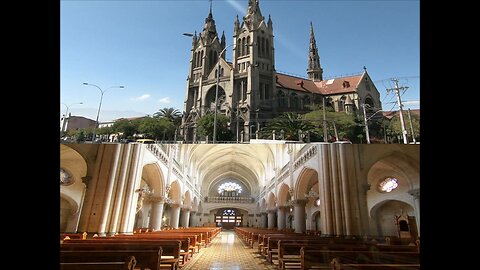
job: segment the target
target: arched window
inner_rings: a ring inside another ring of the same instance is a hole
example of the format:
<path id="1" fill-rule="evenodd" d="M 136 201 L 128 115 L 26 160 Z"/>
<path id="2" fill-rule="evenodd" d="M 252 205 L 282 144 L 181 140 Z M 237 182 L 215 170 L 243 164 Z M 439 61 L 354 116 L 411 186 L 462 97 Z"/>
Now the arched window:
<path id="1" fill-rule="evenodd" d="M 292 93 L 291 96 L 291 106 L 289 106 L 293 109 L 299 109 L 299 99 L 297 94 L 296 93 Z"/>
<path id="2" fill-rule="evenodd" d="M 278 91 L 277 93 L 278 107 L 281 108 L 286 108 L 287 106 L 286 102 L 285 95 L 282 91 Z"/>
<path id="3" fill-rule="evenodd" d="M 390 192 L 394 190 L 394 189 L 398 187 L 398 181 L 396 178 L 390 177 L 388 177 L 386 178 L 378 184 L 378 189 L 382 192 Z"/>
<path id="4" fill-rule="evenodd" d="M 247 55 L 250 54 L 250 45 L 249 47 L 250 43 L 250 36 L 248 36 L 247 39 L 246 49 L 246 53 Z"/>
<path id="5" fill-rule="evenodd" d="M 195 68 L 197 64 L 197 52 L 194 52 L 192 63 L 194 69 Z"/>
<path id="6" fill-rule="evenodd" d="M 218 192 L 220 196 L 232 197 L 236 196 L 240 196 L 241 192 L 242 192 L 242 188 L 239 184 L 232 182 L 223 182 L 218 188 Z"/>
<path id="7" fill-rule="evenodd" d="M 243 37 L 242 40 L 242 45 L 241 43 L 242 50 L 241 54 L 242 56 L 246 54 L 245 38 L 246 37 Z"/>
<path id="8" fill-rule="evenodd" d="M 199 66 L 202 66 L 203 65 L 202 61 L 203 62 L 204 53 L 205 52 L 201 51 L 200 63 Z"/>
<path id="9" fill-rule="evenodd" d="M 343 112 L 345 109 L 345 102 L 346 98 L 347 97 L 343 96 L 338 100 L 338 110 L 339 112 Z"/>
<path id="10" fill-rule="evenodd" d="M 270 59 L 271 58 L 270 55 L 271 57 L 270 51 L 269 40 L 267 37 L 266 42 L 266 58 Z"/>

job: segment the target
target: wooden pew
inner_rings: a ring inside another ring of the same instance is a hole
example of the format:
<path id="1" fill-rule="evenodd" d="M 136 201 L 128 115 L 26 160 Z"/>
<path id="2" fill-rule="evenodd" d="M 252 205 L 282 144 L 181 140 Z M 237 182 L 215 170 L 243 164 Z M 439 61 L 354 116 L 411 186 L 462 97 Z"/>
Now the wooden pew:
<path id="1" fill-rule="evenodd" d="M 136 261 L 134 256 L 126 256 L 123 261 L 121 260 L 117 261 L 113 258 L 109 258 L 112 252 L 105 251 L 101 251 L 101 259 L 108 258 L 109 261 L 104 261 L 72 262 L 60 262 L 60 270 L 93 270 L 91 269 L 100 270 L 134 270 L 136 265 Z M 86 254 L 88 251 L 86 252 L 82 252 L 78 255 L 84 258 L 88 258 L 94 260 L 100 252 L 98 251 L 93 251 Z M 117 254 L 113 255 L 116 256 L 118 253 L 118 251 L 113 251 Z M 72 254 L 75 252 L 71 252 Z"/>
<path id="2" fill-rule="evenodd" d="M 83 269 L 100 269 L 104 270 L 111 269 L 126 269 L 133 270 L 135 267 L 143 269 L 148 268 L 152 270 L 160 269 L 160 261 L 162 250 L 160 247 L 152 249 L 130 249 L 130 247 L 126 247 L 125 249 L 111 250 L 107 246 L 106 249 L 93 247 L 91 246 L 87 248 L 83 247 L 76 249 L 60 250 L 60 269 L 66 270 Z M 139 264 L 136 258 L 139 258 L 140 262 Z"/>
<path id="3" fill-rule="evenodd" d="M 301 255 L 301 269 L 329 269 L 335 257 L 338 260 L 337 265 L 339 262 L 342 266 L 337 267 L 353 267 L 359 264 L 366 265 L 374 264 L 391 265 L 408 265 L 415 267 L 420 265 L 420 259 L 419 252 L 398 252 L 382 251 L 378 252 L 366 251 L 336 251 L 328 250 L 310 249 L 306 247 L 302 247 L 300 251 Z"/>
<path id="4" fill-rule="evenodd" d="M 122 250 L 127 249 L 134 250 L 149 249 L 162 248 L 162 252 L 159 267 L 154 269 L 168 269 L 175 270 L 179 268 L 179 261 L 181 245 L 181 241 L 177 240 L 158 240 L 154 239 L 150 240 L 140 239 L 125 239 L 103 238 L 93 238 L 95 239 L 77 240 L 66 240 L 61 246 L 61 250 L 93 250 L 97 249 L 106 250 Z M 137 266 L 143 264 L 143 260 L 136 256 L 137 262 Z"/>
<path id="5" fill-rule="evenodd" d="M 182 265 L 189 260 L 189 255 L 191 252 L 193 257 L 193 251 L 195 247 L 197 235 L 193 234 L 188 235 L 182 234 L 177 234 L 173 235 L 167 234 L 155 234 L 141 233 L 143 234 L 125 235 L 118 235 L 113 238 L 118 239 L 130 239 L 161 240 L 178 240 L 182 242 L 180 252 L 180 262 Z M 107 239 L 109 238 L 111 237 L 107 237 Z"/>
<path id="6" fill-rule="evenodd" d="M 331 269 L 334 270 L 420 270 L 420 264 L 342 264 L 338 258 L 334 258 L 331 263 Z"/>

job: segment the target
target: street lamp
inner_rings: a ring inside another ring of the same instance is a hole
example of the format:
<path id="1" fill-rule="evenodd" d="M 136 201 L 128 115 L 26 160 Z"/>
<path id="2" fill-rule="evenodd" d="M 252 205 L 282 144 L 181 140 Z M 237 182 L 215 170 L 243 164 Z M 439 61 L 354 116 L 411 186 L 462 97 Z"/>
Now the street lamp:
<path id="1" fill-rule="evenodd" d="M 114 88 L 124 88 L 124 86 L 123 85 L 117 86 L 112 86 L 104 90 L 103 90 L 98 86 L 97 85 L 86 82 L 85 82 L 82 84 L 89 86 L 93 86 L 99 89 L 101 93 L 101 96 L 99 106 L 97 113 L 96 120 L 93 132 L 92 141 L 92 143 L 95 142 L 96 133 L 96 129 L 98 125 L 99 114 L 100 112 L 103 98 L 103 94 L 109 89 Z"/>
<path id="2" fill-rule="evenodd" d="M 63 118 L 62 127 L 61 131 L 64 132 L 65 132 L 66 124 L 66 117 L 68 117 L 69 109 L 72 106 L 78 104 L 83 104 L 83 102 L 76 102 L 78 103 L 73 103 L 69 105 L 68 105 L 64 103 L 60 103 L 63 105 L 67 108 L 65 114 Z"/>

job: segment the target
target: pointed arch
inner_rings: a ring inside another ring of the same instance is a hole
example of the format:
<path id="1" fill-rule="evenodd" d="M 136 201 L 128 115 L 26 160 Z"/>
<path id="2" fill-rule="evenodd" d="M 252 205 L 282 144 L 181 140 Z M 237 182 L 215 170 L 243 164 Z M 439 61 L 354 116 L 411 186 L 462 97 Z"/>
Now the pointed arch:
<path id="1" fill-rule="evenodd" d="M 279 189 L 277 197 L 278 198 L 277 203 L 278 206 L 284 206 L 290 198 L 289 190 L 289 186 L 287 184 L 283 183 L 282 184 Z"/>
<path id="2" fill-rule="evenodd" d="M 314 169 L 308 167 L 304 167 L 300 173 L 297 179 L 295 186 L 295 199 L 304 199 L 306 198 L 305 194 L 307 194 L 312 187 L 316 185 L 318 185 L 318 172 Z M 315 190 L 316 193 L 319 193 L 319 190 Z"/>
<path id="3" fill-rule="evenodd" d="M 148 185 L 153 193 L 154 196 L 159 196 L 164 194 L 165 186 L 164 178 L 160 167 L 158 163 L 156 161 L 155 163 L 147 164 L 143 166 L 142 171 L 142 180 L 144 180 Z"/>
<path id="4" fill-rule="evenodd" d="M 183 205 L 186 207 L 191 207 L 192 205 L 192 203 L 191 194 L 189 190 L 187 190 L 184 194 Z"/>
<path id="5" fill-rule="evenodd" d="M 267 209 L 272 209 L 276 207 L 276 198 L 274 193 L 272 192 L 270 192 L 268 196 L 267 203 Z"/>
<path id="6" fill-rule="evenodd" d="M 181 197 L 181 187 L 178 181 L 176 180 L 171 183 L 170 188 L 168 195 L 168 197 L 174 201 L 174 203 L 178 203 L 179 204 L 182 202 Z"/>

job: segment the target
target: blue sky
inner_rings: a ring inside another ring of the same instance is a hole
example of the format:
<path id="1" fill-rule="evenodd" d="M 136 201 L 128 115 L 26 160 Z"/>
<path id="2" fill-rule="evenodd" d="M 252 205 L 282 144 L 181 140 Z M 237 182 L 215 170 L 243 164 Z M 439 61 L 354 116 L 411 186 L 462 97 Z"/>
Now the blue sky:
<path id="1" fill-rule="evenodd" d="M 211 4 L 206 0 L 167 1 L 163 0 L 137 1 L 81 1 L 61 0 L 60 13 L 60 70 L 61 86 L 59 115 L 64 114 L 68 106 L 71 114 L 95 119 L 99 105 L 101 93 L 96 87 L 82 85 L 86 82 L 97 85 L 104 90 L 112 86 L 124 85 L 125 89 L 111 88 L 105 91 L 99 121 L 107 121 L 121 117 L 132 117 L 152 114 L 164 107 L 173 107 L 183 111 L 183 102 L 185 95 L 191 49 L 191 38 L 181 35 L 185 32 L 201 32 Z M 384 111 L 397 110 L 395 95 L 384 90 L 393 87 L 392 78 L 399 78 L 400 86 L 410 87 L 403 94 L 404 108 L 419 109 L 420 89 L 420 59 L 419 0 L 333 1 L 311 0 L 307 1 L 279 0 L 260 0 L 260 6 L 263 16 L 267 19 L 271 15 L 274 31 L 276 71 L 305 77 L 308 58 L 310 22 L 313 24 L 324 77 L 328 77 L 361 72 L 364 65 L 380 92 Z M 227 46 L 233 43 L 233 27 L 236 14 L 241 21 L 246 12 L 249 0 L 213 0 L 213 14 L 220 37 L 224 30 Z M 227 60 L 231 60 L 233 51 L 227 50 Z"/>

